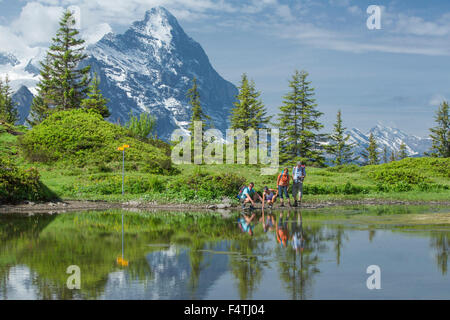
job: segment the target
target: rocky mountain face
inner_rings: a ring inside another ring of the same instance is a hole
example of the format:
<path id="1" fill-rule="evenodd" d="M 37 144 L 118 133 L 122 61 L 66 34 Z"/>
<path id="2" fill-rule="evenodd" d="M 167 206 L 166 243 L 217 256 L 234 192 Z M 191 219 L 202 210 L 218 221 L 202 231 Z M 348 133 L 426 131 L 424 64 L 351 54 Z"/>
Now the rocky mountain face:
<path id="1" fill-rule="evenodd" d="M 19 119 L 18 123 L 23 124 L 24 124 L 30 112 L 30 107 L 33 99 L 33 95 L 28 89 L 26 86 L 21 86 L 12 96 L 13 101 L 16 103 L 16 106 L 19 112 Z"/>
<path id="2" fill-rule="evenodd" d="M 96 44 L 88 48 L 89 59 L 86 63 L 92 65 L 92 71 L 97 73 L 100 77 L 101 81 L 100 87 L 105 97 L 109 99 L 108 106 L 112 114 L 109 120 L 114 122 L 118 121 L 122 122 L 128 119 L 129 113 L 138 114 L 142 112 L 148 112 L 157 117 L 157 130 L 158 136 L 164 139 L 168 139 L 173 130 L 177 128 L 186 129 L 191 115 L 191 110 L 186 93 L 191 86 L 193 77 L 197 77 L 202 107 L 206 113 L 211 116 L 214 127 L 222 130 L 226 130 L 229 111 L 232 106 L 238 91 L 234 85 L 224 79 L 215 71 L 202 47 L 185 33 L 173 15 L 161 6 L 147 11 L 143 20 L 134 22 L 130 28 L 123 34 L 108 33 Z"/>

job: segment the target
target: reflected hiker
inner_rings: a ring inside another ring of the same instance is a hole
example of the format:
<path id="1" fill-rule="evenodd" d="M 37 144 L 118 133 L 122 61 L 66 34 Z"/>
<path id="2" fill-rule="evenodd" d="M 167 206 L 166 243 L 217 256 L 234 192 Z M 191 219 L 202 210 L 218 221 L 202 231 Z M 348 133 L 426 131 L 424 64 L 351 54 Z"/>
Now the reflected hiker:
<path id="1" fill-rule="evenodd" d="M 289 173 L 287 167 L 285 167 L 282 172 L 278 175 L 277 182 L 278 194 L 280 198 L 281 205 L 279 206 L 284 207 L 284 196 L 287 198 L 290 208 L 291 206 L 288 190 L 290 181 L 290 178 Z"/>
<path id="2" fill-rule="evenodd" d="M 283 247 L 287 247 L 288 243 L 289 236 L 288 225 L 288 221 L 290 213 L 288 212 L 286 219 L 285 221 L 283 218 L 283 213 L 280 213 L 279 220 L 276 226 L 276 235 L 278 243 Z"/>
<path id="3" fill-rule="evenodd" d="M 276 223 L 274 215 L 272 213 L 268 213 L 266 217 L 264 208 L 262 208 L 262 215 L 260 219 L 261 224 L 262 222 L 263 227 L 263 231 L 265 232 L 269 231 L 273 231 L 275 227 Z"/>
<path id="4" fill-rule="evenodd" d="M 301 162 L 297 162 L 297 165 L 293 168 L 292 175 L 293 178 L 292 193 L 294 200 L 294 207 L 298 206 L 298 201 L 301 204 L 303 192 L 303 182 L 305 178 L 306 174 L 305 166 Z"/>
<path id="5" fill-rule="evenodd" d="M 250 202 L 251 203 L 250 208 L 253 209 L 255 204 L 255 201 L 259 199 L 262 203 L 262 199 L 260 195 L 255 191 L 253 182 L 252 182 L 247 186 L 242 187 L 239 193 L 238 197 L 239 199 L 242 203 L 242 209 L 245 209 L 245 205 Z"/>
<path id="6" fill-rule="evenodd" d="M 241 230 L 242 232 L 249 233 L 252 237 L 253 233 L 254 227 L 253 223 L 252 223 L 255 217 L 255 213 L 254 213 L 249 217 L 244 214 L 241 215 L 238 220 L 238 226 Z"/>
<path id="7" fill-rule="evenodd" d="M 302 216 L 300 211 L 297 216 L 297 221 L 292 221 L 292 227 L 291 225 L 292 235 L 291 242 L 293 249 L 297 252 L 303 252 L 304 246 L 304 239 L 302 221 Z"/>

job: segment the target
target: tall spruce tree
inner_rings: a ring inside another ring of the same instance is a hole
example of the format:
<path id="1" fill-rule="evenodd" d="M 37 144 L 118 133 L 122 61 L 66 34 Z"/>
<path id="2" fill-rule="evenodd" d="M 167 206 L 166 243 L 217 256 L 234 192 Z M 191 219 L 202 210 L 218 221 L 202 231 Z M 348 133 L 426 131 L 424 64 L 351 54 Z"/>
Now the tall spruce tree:
<path id="1" fill-rule="evenodd" d="M 0 77 L 0 121 L 2 121 L 13 125 L 17 122 L 19 118 L 16 103 L 13 102 L 12 97 L 12 93 L 8 76 L 6 76 L 4 81 L 4 83 Z"/>
<path id="2" fill-rule="evenodd" d="M 59 28 L 47 53 L 46 59 L 41 64 L 41 80 L 38 86 L 38 100 L 32 104 L 32 119 L 29 123 L 36 123 L 47 116 L 51 110 L 64 110 L 80 108 L 81 102 L 85 98 L 88 91 L 90 66 L 80 67 L 80 63 L 88 56 L 84 53 L 84 40 L 77 37 L 79 32 L 75 27 L 75 19 L 73 14 L 70 10 L 66 10 L 63 15 L 59 23 Z"/>
<path id="3" fill-rule="evenodd" d="M 317 119 L 324 114 L 316 109 L 317 105 L 314 98 L 314 89 L 311 85 L 311 81 L 307 81 L 308 74 L 305 70 L 300 72 L 296 70 L 289 84 L 291 90 L 288 94 L 284 96 L 283 104 L 278 115 L 278 123 L 274 124 L 279 128 L 280 136 L 280 159 L 283 163 L 300 160 L 315 163 L 321 166 L 324 162 L 323 149 L 320 144 L 324 139 L 325 135 L 317 133 L 323 126 Z"/>
<path id="4" fill-rule="evenodd" d="M 198 91 L 197 80 L 194 76 L 192 81 L 193 83 L 192 87 L 187 91 L 187 95 L 189 99 L 189 103 L 192 108 L 192 112 L 191 121 L 189 125 L 189 130 L 192 137 L 194 134 L 194 121 L 202 121 L 202 133 L 210 124 L 211 118 L 203 112 L 200 101 L 200 95 Z"/>
<path id="5" fill-rule="evenodd" d="M 377 144 L 375 139 L 372 133 L 371 133 L 369 137 L 369 144 L 365 151 L 361 153 L 363 154 L 362 155 L 365 160 L 364 164 L 367 165 L 374 165 L 379 164 L 379 154 L 377 150 Z"/>
<path id="6" fill-rule="evenodd" d="M 431 132 L 430 137 L 432 140 L 432 149 L 429 155 L 436 157 L 450 157 L 450 144 L 449 140 L 450 136 L 449 106 L 447 101 L 442 102 L 437 111 L 435 117 L 436 127 L 430 129 Z"/>
<path id="7" fill-rule="evenodd" d="M 108 99 L 104 98 L 99 88 L 100 81 L 96 72 L 90 84 L 89 89 L 87 94 L 87 98 L 83 99 L 81 103 L 81 107 L 87 109 L 94 110 L 103 116 L 103 118 L 107 118 L 111 115 L 107 106 Z"/>
<path id="8" fill-rule="evenodd" d="M 393 149 L 390 155 L 390 162 L 392 162 L 396 161 L 396 155 L 394 150 Z"/>
<path id="9" fill-rule="evenodd" d="M 334 124 L 334 128 L 333 133 L 329 136 L 330 142 L 327 148 L 328 153 L 333 156 L 332 162 L 337 165 L 349 163 L 357 159 L 358 158 L 353 156 L 353 151 L 352 151 L 354 144 L 349 144 L 347 143 L 350 137 L 351 136 L 347 134 L 345 137 L 344 135 L 346 128 L 342 126 L 341 110 L 338 110 L 336 123 Z"/>
<path id="10" fill-rule="evenodd" d="M 257 130 L 262 128 L 266 128 L 270 120 L 270 116 L 267 116 L 267 111 L 260 98 L 260 93 L 256 90 L 254 82 L 249 80 L 245 72 L 242 76 L 238 95 L 236 96 L 237 100 L 234 104 L 234 106 L 231 111 L 231 127 L 234 129 L 241 129 L 244 131 L 251 129 Z"/>
<path id="11" fill-rule="evenodd" d="M 383 163 L 388 163 L 388 155 L 387 146 L 385 145 L 383 149 Z"/>
<path id="12" fill-rule="evenodd" d="M 402 142 L 400 145 L 399 149 L 398 158 L 401 160 L 407 157 L 408 155 L 406 151 L 406 145 Z"/>

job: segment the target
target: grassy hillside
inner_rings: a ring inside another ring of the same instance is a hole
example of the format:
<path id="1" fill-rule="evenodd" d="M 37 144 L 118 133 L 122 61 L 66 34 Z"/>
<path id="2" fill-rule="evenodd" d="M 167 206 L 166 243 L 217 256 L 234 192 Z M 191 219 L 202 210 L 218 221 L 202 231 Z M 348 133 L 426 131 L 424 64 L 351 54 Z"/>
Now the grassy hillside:
<path id="1" fill-rule="evenodd" d="M 8 128 L 0 125 L 0 151 L 19 168 L 25 170 L 33 167 L 38 170 L 41 182 L 62 199 L 80 199 L 122 201 L 134 199 L 162 203 L 208 203 L 220 202 L 224 195 L 234 200 L 240 186 L 244 183 L 254 182 L 257 190 L 261 191 L 264 186 L 276 188 L 276 176 L 260 176 L 260 167 L 252 165 L 175 165 L 163 168 L 155 164 L 155 159 L 163 162 L 168 159 L 167 149 L 161 149 L 127 136 L 119 127 L 109 124 L 102 129 L 107 131 L 100 139 L 102 143 L 93 149 L 81 148 L 79 152 L 74 152 L 75 145 L 88 138 L 86 134 L 66 136 L 53 132 L 67 126 L 71 131 L 75 130 L 70 123 L 64 122 L 58 124 L 52 123 L 44 123 L 41 129 L 31 133 L 25 128 Z M 308 167 L 304 188 L 305 196 L 304 200 L 308 202 L 328 200 L 376 198 L 383 199 L 422 201 L 433 200 L 437 201 L 450 199 L 450 159 L 422 158 L 408 158 L 403 160 L 381 165 L 360 167 L 355 165 L 324 168 Z M 122 153 L 115 150 L 115 146 L 126 142 L 132 146 L 126 153 L 125 197 L 121 196 L 121 167 Z M 45 149 L 52 161 L 43 161 L 30 156 L 31 145 L 35 148 L 39 148 L 37 141 L 55 141 L 52 146 Z M 122 138 L 111 142 L 111 131 Z M 28 132 L 24 135 L 18 135 L 18 132 Z M 98 125 L 97 120 L 91 120 Z"/>

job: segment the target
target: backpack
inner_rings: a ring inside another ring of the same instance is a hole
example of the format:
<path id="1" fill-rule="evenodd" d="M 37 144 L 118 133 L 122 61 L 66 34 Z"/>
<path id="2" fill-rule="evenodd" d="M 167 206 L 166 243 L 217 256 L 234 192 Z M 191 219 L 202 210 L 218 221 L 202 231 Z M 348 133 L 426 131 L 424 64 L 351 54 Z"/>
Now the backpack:
<path id="1" fill-rule="evenodd" d="M 244 190 L 247 186 L 243 185 L 240 189 L 240 190 L 237 196 L 237 199 L 240 200 L 243 192 Z"/>
<path id="2" fill-rule="evenodd" d="M 293 175 L 295 178 L 294 171 L 295 170 L 300 170 L 300 175 L 306 176 L 306 174 L 305 165 L 301 165 L 300 168 L 300 169 L 296 166 L 293 167 Z"/>
<path id="3" fill-rule="evenodd" d="M 288 170 L 286 176 L 284 176 L 284 169 L 281 173 L 280 182 L 287 183 L 287 179 L 289 178 L 289 175 Z"/>

